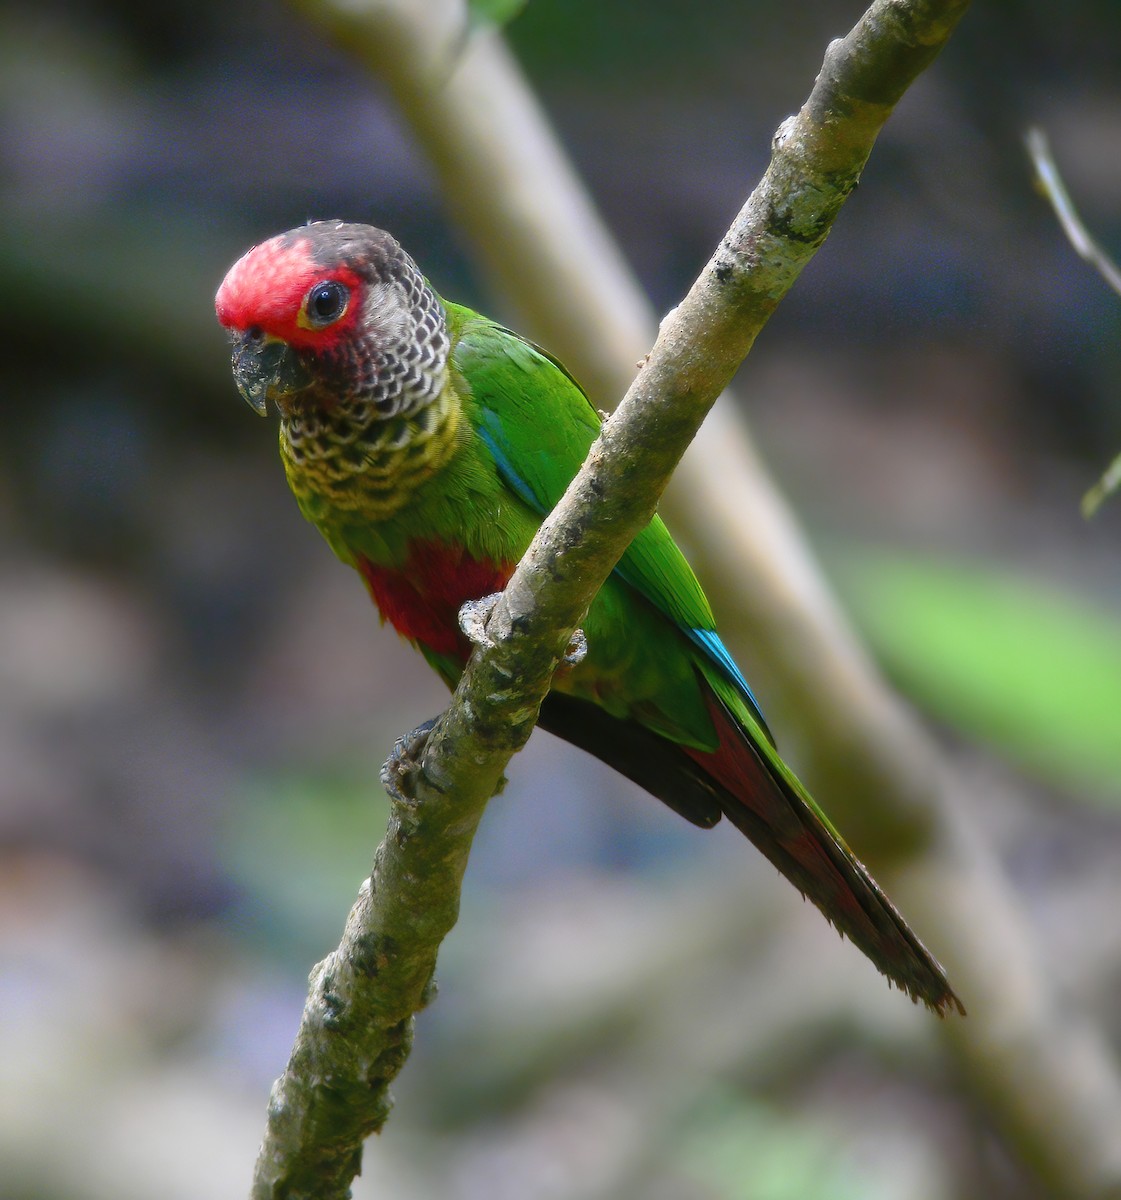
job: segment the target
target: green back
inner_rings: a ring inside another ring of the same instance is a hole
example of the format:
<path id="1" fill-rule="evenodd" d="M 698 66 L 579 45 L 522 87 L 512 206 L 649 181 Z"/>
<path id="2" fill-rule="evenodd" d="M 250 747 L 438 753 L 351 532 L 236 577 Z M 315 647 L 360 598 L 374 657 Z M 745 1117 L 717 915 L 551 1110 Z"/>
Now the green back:
<path id="1" fill-rule="evenodd" d="M 473 426 L 490 451 L 506 484 L 541 517 L 550 512 L 583 462 L 600 428 L 601 419 L 580 387 L 560 363 L 522 337 L 466 308 L 446 303 L 453 345 L 452 361 L 467 385 L 463 390 Z M 615 572 L 677 626 L 731 684 L 752 725 L 760 728 L 766 741 L 771 739 L 758 705 L 743 676 L 716 633 L 713 614 L 698 580 L 657 514 L 629 545 Z"/>
<path id="2" fill-rule="evenodd" d="M 557 361 L 519 336 L 463 307 L 447 304 L 448 317 L 453 333 L 453 363 L 466 380 L 473 405 L 472 422 L 496 461 L 505 482 L 542 517 L 554 507 L 585 458 L 600 428 L 601 419 L 580 387 Z M 714 630 L 714 621 L 709 604 L 694 574 L 660 518 L 656 515 L 625 552 L 617 569 L 624 578 L 683 629 Z"/>

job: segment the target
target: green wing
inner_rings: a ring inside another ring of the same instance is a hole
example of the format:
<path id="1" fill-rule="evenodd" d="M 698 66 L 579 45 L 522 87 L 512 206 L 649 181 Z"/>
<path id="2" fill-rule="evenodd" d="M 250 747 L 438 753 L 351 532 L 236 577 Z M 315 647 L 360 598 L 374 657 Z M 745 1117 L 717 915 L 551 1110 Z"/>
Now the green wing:
<path id="1" fill-rule="evenodd" d="M 461 333 L 453 348 L 453 361 L 467 382 L 476 407 L 476 430 L 491 452 L 506 483 L 542 517 L 553 508 L 585 459 L 600 428 L 601 420 L 584 393 L 560 363 L 514 333 L 466 309 L 447 304 L 450 325 Z M 714 629 L 713 617 L 702 589 L 660 518 L 656 516 L 627 549 L 618 568 L 627 581 L 683 628 Z"/>
<path id="2" fill-rule="evenodd" d="M 473 425 L 494 458 L 504 482 L 541 516 L 550 512 L 581 465 L 600 429 L 600 418 L 581 388 L 561 364 L 525 339 L 465 308 L 447 303 L 449 325 L 453 334 L 452 361 L 468 385 Z M 630 544 L 615 571 L 680 628 L 740 691 L 751 713 L 765 731 L 766 726 L 751 690 L 715 631 L 714 617 L 699 583 L 660 517 L 655 516 Z"/>
<path id="3" fill-rule="evenodd" d="M 596 755 L 699 825 L 712 826 L 724 812 L 797 887 L 894 982 L 939 1012 L 954 1004 L 963 1012 L 943 973 L 776 752 L 752 694 L 714 630 L 711 610 L 691 570 L 657 517 L 636 538 L 615 570 L 625 586 L 610 588 L 617 595 L 637 590 L 654 606 L 639 613 L 626 594 L 627 615 L 675 651 L 673 666 L 683 668 L 665 676 L 678 708 L 678 731 L 669 705 L 662 714 L 605 711 L 598 698 L 552 691 L 541 708 L 544 727 Z M 466 384 L 461 393 L 472 425 L 493 458 L 503 482 L 540 516 L 553 508 L 587 454 L 601 423 L 582 391 L 559 364 L 512 333 L 467 310 L 448 305 L 453 362 Z M 704 745 L 689 714 L 690 700 L 706 705 L 712 736 Z M 658 610 L 680 630 L 691 646 L 662 626 Z M 696 680 L 695 696 L 681 695 Z"/>

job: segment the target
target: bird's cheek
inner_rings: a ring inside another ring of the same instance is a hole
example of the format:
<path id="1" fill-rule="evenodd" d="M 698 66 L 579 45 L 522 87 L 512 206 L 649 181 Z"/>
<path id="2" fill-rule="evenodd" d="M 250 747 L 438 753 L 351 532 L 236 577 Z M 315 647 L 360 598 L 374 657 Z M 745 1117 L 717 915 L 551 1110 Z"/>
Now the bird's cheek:
<path id="1" fill-rule="evenodd" d="M 266 414 L 266 402 L 271 399 L 282 411 L 286 409 L 289 398 L 309 387 L 312 379 L 299 354 L 283 341 L 248 332 L 236 342 L 232 354 L 232 369 L 237 388 L 248 404 L 262 416 Z"/>

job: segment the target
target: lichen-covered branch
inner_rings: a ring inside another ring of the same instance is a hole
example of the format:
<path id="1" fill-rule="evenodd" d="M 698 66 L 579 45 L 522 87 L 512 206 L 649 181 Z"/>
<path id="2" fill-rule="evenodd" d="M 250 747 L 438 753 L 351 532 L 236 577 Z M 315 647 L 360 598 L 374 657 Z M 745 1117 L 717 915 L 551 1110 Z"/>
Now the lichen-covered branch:
<path id="1" fill-rule="evenodd" d="M 947 964 L 971 1016 L 942 1028 L 975 1097 L 1054 1194 L 1066 1198 L 1121 1194 L 1121 1083 L 1103 1035 L 1075 1011 L 1061 1011 L 1017 901 L 970 817 L 970 796 L 910 714 L 883 683 L 831 597 L 789 511 L 767 477 L 744 427 L 726 404 L 711 413 L 676 476 L 668 507 L 709 587 L 737 600 L 721 609 L 721 626 L 732 644 L 750 645 L 770 712 L 787 745 L 800 738 L 799 757 L 827 808 Z M 463 1 L 367 0 L 358 9 L 339 0 L 297 0 L 305 12 L 334 31 L 388 83 L 441 179 L 447 204 L 500 292 L 512 301 L 527 329 L 564 360 L 600 405 L 624 391 L 655 327 L 654 317 L 558 145 L 501 38 L 483 29 L 466 39 Z"/>
<path id="2" fill-rule="evenodd" d="M 833 44 L 809 102 L 776 138 L 771 167 L 693 289 L 669 319 L 625 398 L 559 506 L 545 522 L 486 626 L 494 645 L 476 651 L 445 714 L 425 743 L 409 797 L 397 802 L 371 878 L 352 911 L 340 947 L 316 968 L 297 1041 L 286 1072 L 275 1085 L 254 1185 L 254 1197 L 344 1197 L 360 1163 L 362 1138 L 382 1125 L 389 1107 L 388 1086 L 409 1051 L 412 1015 L 428 998 L 439 943 L 456 918 L 459 890 L 475 828 L 509 758 L 527 739 L 552 674 L 587 606 L 634 534 L 645 524 L 682 453 L 769 315 L 828 232 L 831 221 L 854 184 L 890 107 L 945 42 L 968 0 L 877 0 L 845 42 Z M 347 19 L 361 22 L 363 9 L 350 7 Z"/>

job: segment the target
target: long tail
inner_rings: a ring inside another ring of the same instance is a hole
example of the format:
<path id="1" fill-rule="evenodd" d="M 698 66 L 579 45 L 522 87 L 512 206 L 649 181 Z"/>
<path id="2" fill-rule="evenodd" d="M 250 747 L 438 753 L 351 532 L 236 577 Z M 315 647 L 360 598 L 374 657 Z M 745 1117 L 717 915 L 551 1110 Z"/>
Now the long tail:
<path id="1" fill-rule="evenodd" d="M 669 742 L 634 721 L 613 718 L 594 705 L 553 691 L 542 707 L 539 725 L 601 759 L 695 824 L 710 828 L 725 814 L 794 885 L 897 986 L 941 1016 L 950 1008 L 965 1011 L 943 971 L 860 861 L 855 857 L 781 758 L 728 683 L 702 669 L 706 699 L 720 740 L 716 752 L 706 753 Z"/>

